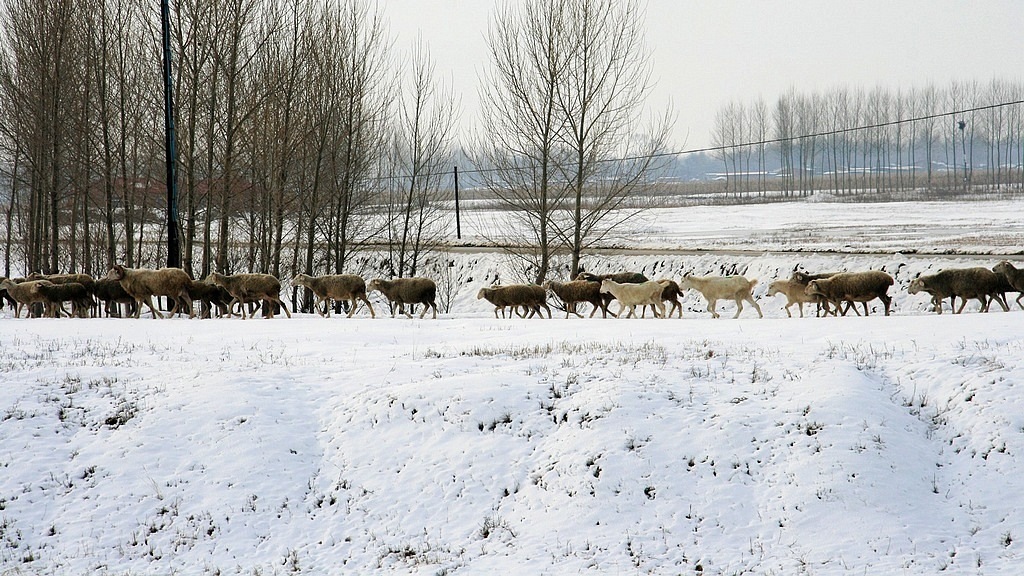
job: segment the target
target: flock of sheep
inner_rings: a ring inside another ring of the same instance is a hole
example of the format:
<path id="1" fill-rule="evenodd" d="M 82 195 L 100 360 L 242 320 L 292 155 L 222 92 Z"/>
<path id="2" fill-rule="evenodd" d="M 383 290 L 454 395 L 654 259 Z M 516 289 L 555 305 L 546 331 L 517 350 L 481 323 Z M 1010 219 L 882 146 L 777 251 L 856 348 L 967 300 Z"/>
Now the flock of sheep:
<path id="1" fill-rule="evenodd" d="M 139 318 L 144 303 L 156 319 L 165 317 L 153 304 L 152 297 L 166 297 L 171 305 L 170 315 L 187 313 L 189 317 L 234 316 L 236 305 L 242 319 L 254 317 L 258 304 L 271 319 L 279 308 L 292 317 L 280 295 L 281 282 L 269 274 L 211 274 L 204 280 L 194 280 L 181 268 L 134 269 L 116 265 L 100 280 L 84 274 L 31 275 L 22 280 L 0 280 L 0 295 L 15 308 L 15 317 L 20 317 L 22 308 L 37 307 L 36 315 L 52 317 L 97 315 L 100 302 L 108 316 L 122 316 L 120 305 L 128 307 L 124 314 Z M 682 316 L 681 294 L 691 288 L 702 294 L 713 317 L 718 318 L 717 301 L 730 299 L 736 303 L 735 318 L 740 316 L 746 301 L 763 317 L 761 308 L 751 293 L 759 281 L 741 276 L 684 276 L 679 280 L 651 280 L 636 271 L 599 275 L 584 272 L 569 282 L 547 281 L 543 286 L 526 284 L 497 285 L 480 289 L 476 297 L 493 304 L 495 317 L 516 314 L 522 317 L 553 316 L 547 300 L 549 291 L 560 300 L 567 315 L 579 315 L 578 304 L 590 304 L 592 318 L 599 309 L 603 316 L 631 317 L 644 316 L 649 306 L 655 318 Z M 786 314 L 791 317 L 790 306 L 797 304 L 802 318 L 804 304 L 816 304 L 816 315 L 845 315 L 860 302 L 867 316 L 869 302 L 880 299 L 886 315 L 890 315 L 892 276 L 881 271 L 810 274 L 797 271 L 789 279 L 772 281 L 767 296 L 786 295 Z M 387 299 L 394 318 L 396 311 L 412 317 L 406 306 L 422 305 L 421 319 L 431 310 L 437 318 L 436 284 L 428 278 L 373 279 L 367 284 L 361 276 L 348 274 L 315 277 L 299 273 L 291 283 L 307 288 L 315 295 L 314 310 L 329 318 L 333 302 L 344 302 L 351 318 L 360 302 L 376 317 L 367 292 L 378 291 Z M 1024 271 L 1004 260 L 991 269 L 980 267 L 949 269 L 914 279 L 908 289 L 909 294 L 929 293 L 934 310 L 941 314 L 943 301 L 948 298 L 951 309 L 960 314 L 969 299 L 977 299 L 985 312 L 993 300 L 1008 312 L 1006 292 L 1019 292 L 1016 302 L 1024 310 Z M 620 304 L 617 312 L 611 312 L 608 305 L 615 300 Z"/>
<path id="2" fill-rule="evenodd" d="M 153 305 L 153 297 L 166 297 L 171 304 L 170 314 L 187 313 L 190 317 L 233 316 L 237 307 L 242 319 L 254 317 L 257 303 L 271 319 L 281 308 L 290 319 L 291 313 L 280 296 L 281 284 L 276 277 L 266 274 L 211 274 L 204 280 L 193 280 L 182 268 L 134 269 L 115 264 L 105 277 L 97 279 L 85 274 L 64 274 L 44 275 L 35 273 L 22 280 L 0 279 L 0 296 L 15 308 L 15 317 L 20 317 L 22 308 L 30 309 L 35 306 L 41 309 L 36 315 L 49 317 L 97 315 L 100 302 L 107 316 L 131 316 L 139 319 L 144 303 L 150 310 L 154 318 L 163 318 L 164 314 Z M 323 304 L 321 315 L 329 316 L 331 300 L 349 302 L 349 317 L 355 312 L 358 301 L 363 301 L 373 317 L 375 312 L 367 297 L 367 284 L 358 275 L 338 275 L 314 277 L 299 273 L 292 284 L 309 288 L 316 297 L 315 308 Z M 404 278 L 391 280 L 371 280 L 369 290 L 381 291 L 393 308 L 412 316 L 403 309 L 405 305 L 424 304 L 422 318 L 431 307 L 437 317 L 435 282 L 425 278 Z M 64 308 L 64 304 L 71 304 L 71 312 Z M 121 305 L 126 307 L 125 314 L 121 312 Z M 251 305 L 248 314 L 245 305 Z"/>

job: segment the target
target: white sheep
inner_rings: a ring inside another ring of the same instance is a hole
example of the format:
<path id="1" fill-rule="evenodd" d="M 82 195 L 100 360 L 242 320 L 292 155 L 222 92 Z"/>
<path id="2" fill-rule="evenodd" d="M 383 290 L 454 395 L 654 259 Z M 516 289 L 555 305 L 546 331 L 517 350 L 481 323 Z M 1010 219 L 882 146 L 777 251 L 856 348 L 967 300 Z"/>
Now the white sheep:
<path id="1" fill-rule="evenodd" d="M 707 302 L 707 309 L 715 319 L 720 317 L 716 310 L 717 301 L 721 299 L 734 300 L 737 306 L 737 310 L 733 318 L 738 318 L 743 309 L 743 301 L 749 302 L 763 319 L 763 314 L 758 304 L 752 296 L 752 291 L 758 281 L 757 279 L 748 279 L 742 276 L 698 276 L 684 275 L 679 283 L 680 290 L 696 289 L 703 295 Z"/>
<path id="2" fill-rule="evenodd" d="M 371 313 L 371 317 L 375 319 L 375 312 L 367 296 L 366 284 L 363 278 L 357 275 L 349 274 L 328 275 L 315 277 L 305 274 L 297 274 L 292 281 L 294 285 L 307 287 L 313 292 L 316 298 L 313 307 L 321 316 L 330 317 L 331 311 L 331 300 L 343 300 L 349 303 L 349 311 L 346 317 L 352 317 L 356 310 L 358 304 L 357 300 L 363 301 Z M 323 312 L 317 310 L 319 303 L 323 303 Z"/>
<path id="3" fill-rule="evenodd" d="M 655 307 L 655 317 L 664 318 L 666 309 L 661 297 L 664 286 L 656 281 L 648 281 L 637 284 L 630 283 L 622 284 L 606 278 L 601 284 L 601 293 L 611 293 L 620 303 L 618 314 L 619 319 L 623 317 L 622 313 L 628 307 L 630 312 L 626 317 L 635 316 L 635 307 L 651 305 Z"/>
<path id="4" fill-rule="evenodd" d="M 767 294 L 770 297 L 779 294 L 784 294 L 787 298 L 787 303 L 785 309 L 788 317 L 792 317 L 790 307 L 794 304 L 798 304 L 800 318 L 804 317 L 803 307 L 804 303 L 814 303 L 820 306 L 824 301 L 822 297 L 815 295 L 810 295 L 806 294 L 806 284 L 800 282 L 796 280 L 791 279 L 789 280 L 777 280 L 772 282 L 769 286 Z"/>

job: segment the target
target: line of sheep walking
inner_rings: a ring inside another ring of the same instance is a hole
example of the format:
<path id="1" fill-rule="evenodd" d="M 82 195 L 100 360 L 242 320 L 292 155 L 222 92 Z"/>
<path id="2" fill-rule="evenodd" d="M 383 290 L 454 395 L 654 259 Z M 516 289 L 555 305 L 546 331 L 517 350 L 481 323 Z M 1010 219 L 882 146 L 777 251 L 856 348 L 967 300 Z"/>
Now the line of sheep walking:
<path id="1" fill-rule="evenodd" d="M 155 319 L 165 316 L 153 303 L 153 298 L 166 297 L 170 307 L 169 315 L 252 318 L 259 308 L 270 319 L 281 309 L 290 319 L 291 313 L 281 297 L 281 281 L 269 274 L 210 274 L 205 280 L 194 280 L 181 268 L 134 269 L 115 264 L 105 277 L 96 279 L 84 274 L 30 275 L 22 280 L 0 279 L 0 295 L 15 308 L 15 318 L 35 306 L 40 316 L 98 316 L 100 302 L 106 315 L 139 317 L 145 304 Z M 544 317 L 553 317 L 548 302 L 549 291 L 559 301 L 567 319 L 571 313 L 583 318 L 577 307 L 589 303 L 591 318 L 600 310 L 603 317 L 644 317 L 648 308 L 656 318 L 682 316 L 681 295 L 689 289 L 701 293 L 713 318 L 719 318 L 717 302 L 731 299 L 736 305 L 735 319 L 741 315 L 746 301 L 763 317 L 762 310 L 752 293 L 759 280 L 739 276 L 683 276 L 679 282 L 669 279 L 651 280 L 637 271 L 598 275 L 585 272 L 568 282 L 548 281 L 542 286 L 530 284 L 496 285 L 480 289 L 476 298 L 494 305 L 494 316 Z M 892 299 L 888 291 L 896 282 L 886 271 L 811 273 L 796 271 L 790 278 L 771 281 L 766 296 L 785 295 L 787 316 L 793 317 L 790 309 L 795 303 L 802 318 L 804 304 L 815 304 L 815 315 L 846 315 L 851 309 L 859 316 L 858 302 L 868 316 L 868 303 L 878 299 L 889 316 Z M 333 303 L 344 303 L 351 318 L 361 302 L 375 319 L 376 313 L 367 294 L 378 291 L 389 304 L 393 317 L 399 312 L 411 318 L 413 306 L 422 305 L 421 319 L 430 311 L 437 317 L 436 284 L 426 277 L 366 280 L 355 274 L 316 276 L 297 274 L 291 285 L 308 289 L 314 297 L 313 309 L 322 316 L 330 318 Z M 949 269 L 912 279 L 908 294 L 929 293 L 933 310 L 941 315 L 946 299 L 954 313 L 961 313 L 969 300 L 976 299 L 986 313 L 994 300 L 1006 312 L 1010 308 L 1005 294 L 1018 291 L 1016 302 L 1024 310 L 1024 271 L 1003 260 L 991 269 L 980 267 Z M 619 306 L 615 313 L 608 307 L 615 300 Z"/>

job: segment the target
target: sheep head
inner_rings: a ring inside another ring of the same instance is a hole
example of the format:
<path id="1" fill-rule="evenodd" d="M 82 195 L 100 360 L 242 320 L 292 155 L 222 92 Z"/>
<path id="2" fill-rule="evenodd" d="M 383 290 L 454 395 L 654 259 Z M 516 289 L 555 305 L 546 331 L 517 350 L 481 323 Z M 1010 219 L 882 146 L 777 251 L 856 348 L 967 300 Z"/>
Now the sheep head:
<path id="1" fill-rule="evenodd" d="M 115 264 L 108 273 L 106 277 L 109 280 L 118 281 L 123 280 L 126 274 L 125 267 L 119 264 Z"/>

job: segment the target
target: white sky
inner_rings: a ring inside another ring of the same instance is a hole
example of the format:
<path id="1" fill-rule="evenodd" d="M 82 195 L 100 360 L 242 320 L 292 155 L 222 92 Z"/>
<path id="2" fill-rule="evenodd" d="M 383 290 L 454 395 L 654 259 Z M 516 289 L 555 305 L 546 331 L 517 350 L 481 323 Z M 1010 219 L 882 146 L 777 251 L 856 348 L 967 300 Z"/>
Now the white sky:
<path id="1" fill-rule="evenodd" d="M 748 103 L 761 94 L 769 103 L 791 86 L 803 93 L 838 86 L 907 88 L 932 84 L 942 86 L 953 80 L 1024 80 L 1024 2 L 1013 0 L 974 2 L 947 0 L 914 0 L 822 1 L 800 0 L 734 1 L 650 0 L 647 9 L 647 41 L 652 51 L 653 79 L 657 83 L 649 105 L 659 111 L 671 102 L 677 116 L 675 142 L 689 149 L 708 145 L 712 119 L 723 104 L 732 100 Z M 476 121 L 478 75 L 487 63 L 484 34 L 496 0 L 387 0 L 381 3 L 400 51 L 408 48 L 419 33 L 428 44 L 440 78 L 451 81 L 462 104 L 462 125 L 467 128 Z"/>

